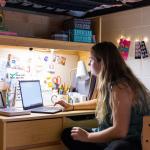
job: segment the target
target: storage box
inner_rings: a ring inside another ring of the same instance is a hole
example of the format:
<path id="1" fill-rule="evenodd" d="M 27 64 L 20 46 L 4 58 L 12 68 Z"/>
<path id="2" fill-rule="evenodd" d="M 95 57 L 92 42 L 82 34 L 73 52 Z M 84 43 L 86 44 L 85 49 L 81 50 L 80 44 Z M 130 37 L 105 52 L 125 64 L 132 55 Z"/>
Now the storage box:
<path id="1" fill-rule="evenodd" d="M 91 20 L 89 19 L 71 19 L 64 21 L 64 28 L 65 30 L 77 28 L 75 29 L 85 29 L 90 30 L 91 28 Z"/>
<path id="2" fill-rule="evenodd" d="M 51 34 L 51 39 L 57 40 L 68 41 L 68 34 L 53 34 L 52 36 Z"/>
<path id="3" fill-rule="evenodd" d="M 92 36 L 92 30 L 88 30 L 76 29 L 71 29 L 70 31 L 69 29 L 69 34 L 74 35 L 87 36 Z"/>
<path id="4" fill-rule="evenodd" d="M 91 36 L 87 36 L 73 35 L 73 33 L 70 37 L 70 41 L 76 42 L 80 42 L 91 43 L 93 42 L 93 37 Z"/>

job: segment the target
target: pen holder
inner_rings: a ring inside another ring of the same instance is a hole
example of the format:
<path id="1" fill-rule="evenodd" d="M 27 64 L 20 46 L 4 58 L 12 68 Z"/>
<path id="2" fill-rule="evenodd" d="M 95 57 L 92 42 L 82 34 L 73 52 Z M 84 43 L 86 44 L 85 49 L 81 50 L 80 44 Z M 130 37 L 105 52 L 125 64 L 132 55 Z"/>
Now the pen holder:
<path id="1" fill-rule="evenodd" d="M 68 103 L 68 95 L 57 94 L 53 94 L 51 97 L 51 101 L 53 104 L 58 101 L 61 100 L 63 100 Z"/>
<path id="2" fill-rule="evenodd" d="M 6 94 L 8 90 L 9 86 L 5 81 L 0 81 L 0 90 L 2 94 L 4 105 L 5 107 L 6 105 Z"/>
<path id="3" fill-rule="evenodd" d="M 83 95 L 79 93 L 75 92 L 69 92 L 68 94 L 69 98 L 67 99 L 69 99 L 69 103 L 79 103 L 85 101 L 86 101 L 87 97 L 86 95 Z"/>
<path id="4" fill-rule="evenodd" d="M 7 107 L 11 107 L 15 106 L 16 94 L 16 87 L 14 91 L 12 91 L 6 92 L 6 105 Z"/>

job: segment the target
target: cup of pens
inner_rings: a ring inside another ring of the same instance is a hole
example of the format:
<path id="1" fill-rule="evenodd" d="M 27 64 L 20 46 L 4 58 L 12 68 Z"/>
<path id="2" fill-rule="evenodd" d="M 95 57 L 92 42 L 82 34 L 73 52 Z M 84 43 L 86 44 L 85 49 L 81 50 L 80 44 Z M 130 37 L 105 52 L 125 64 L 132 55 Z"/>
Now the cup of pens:
<path id="1" fill-rule="evenodd" d="M 68 102 L 68 95 L 66 95 L 58 94 L 57 96 L 57 100 L 65 100 L 63 101 Z"/>
<path id="2" fill-rule="evenodd" d="M 58 94 L 53 94 L 51 97 L 51 101 L 53 104 L 58 101 L 61 100 L 66 101 L 64 102 L 68 102 L 68 95 Z"/>
<path id="3" fill-rule="evenodd" d="M 6 95 L 6 107 L 14 107 L 15 106 L 16 92 L 16 87 L 15 89 L 10 91 L 11 90 L 7 90 Z"/>

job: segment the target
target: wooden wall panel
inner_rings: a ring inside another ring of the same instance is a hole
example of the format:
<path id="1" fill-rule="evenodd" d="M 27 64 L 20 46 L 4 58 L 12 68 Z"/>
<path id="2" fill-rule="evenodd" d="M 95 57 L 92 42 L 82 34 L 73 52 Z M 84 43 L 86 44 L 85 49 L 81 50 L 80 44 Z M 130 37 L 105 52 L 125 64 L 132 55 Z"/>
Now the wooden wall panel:
<path id="1" fill-rule="evenodd" d="M 62 25 L 63 21 L 70 18 L 71 17 L 66 16 L 56 15 L 45 16 L 33 14 L 25 13 L 21 12 L 9 11 L 4 11 L 5 25 L 5 26 L 9 31 L 13 31 L 18 33 L 21 36 L 39 37 L 49 37 L 51 33 L 60 31 L 62 29 Z"/>

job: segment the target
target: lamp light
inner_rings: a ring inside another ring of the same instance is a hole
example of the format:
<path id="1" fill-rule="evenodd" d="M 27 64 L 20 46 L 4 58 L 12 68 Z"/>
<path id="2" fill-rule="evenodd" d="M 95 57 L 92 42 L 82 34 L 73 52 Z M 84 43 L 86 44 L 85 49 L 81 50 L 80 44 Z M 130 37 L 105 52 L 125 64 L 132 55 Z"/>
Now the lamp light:
<path id="1" fill-rule="evenodd" d="M 89 75 L 86 68 L 85 64 L 82 60 L 78 61 L 77 66 L 77 68 L 72 69 L 70 72 L 70 89 L 74 83 L 74 79 L 72 82 L 72 72 L 76 72 L 76 78 L 79 78 L 81 80 L 85 80 L 89 78 Z"/>
<path id="2" fill-rule="evenodd" d="M 81 59 L 79 62 L 78 60 L 77 68 L 76 77 L 84 80 L 85 79 L 89 77 L 85 64 Z"/>
<path id="3" fill-rule="evenodd" d="M 144 39 L 143 39 L 146 44 L 149 40 L 148 37 L 144 37 Z"/>

